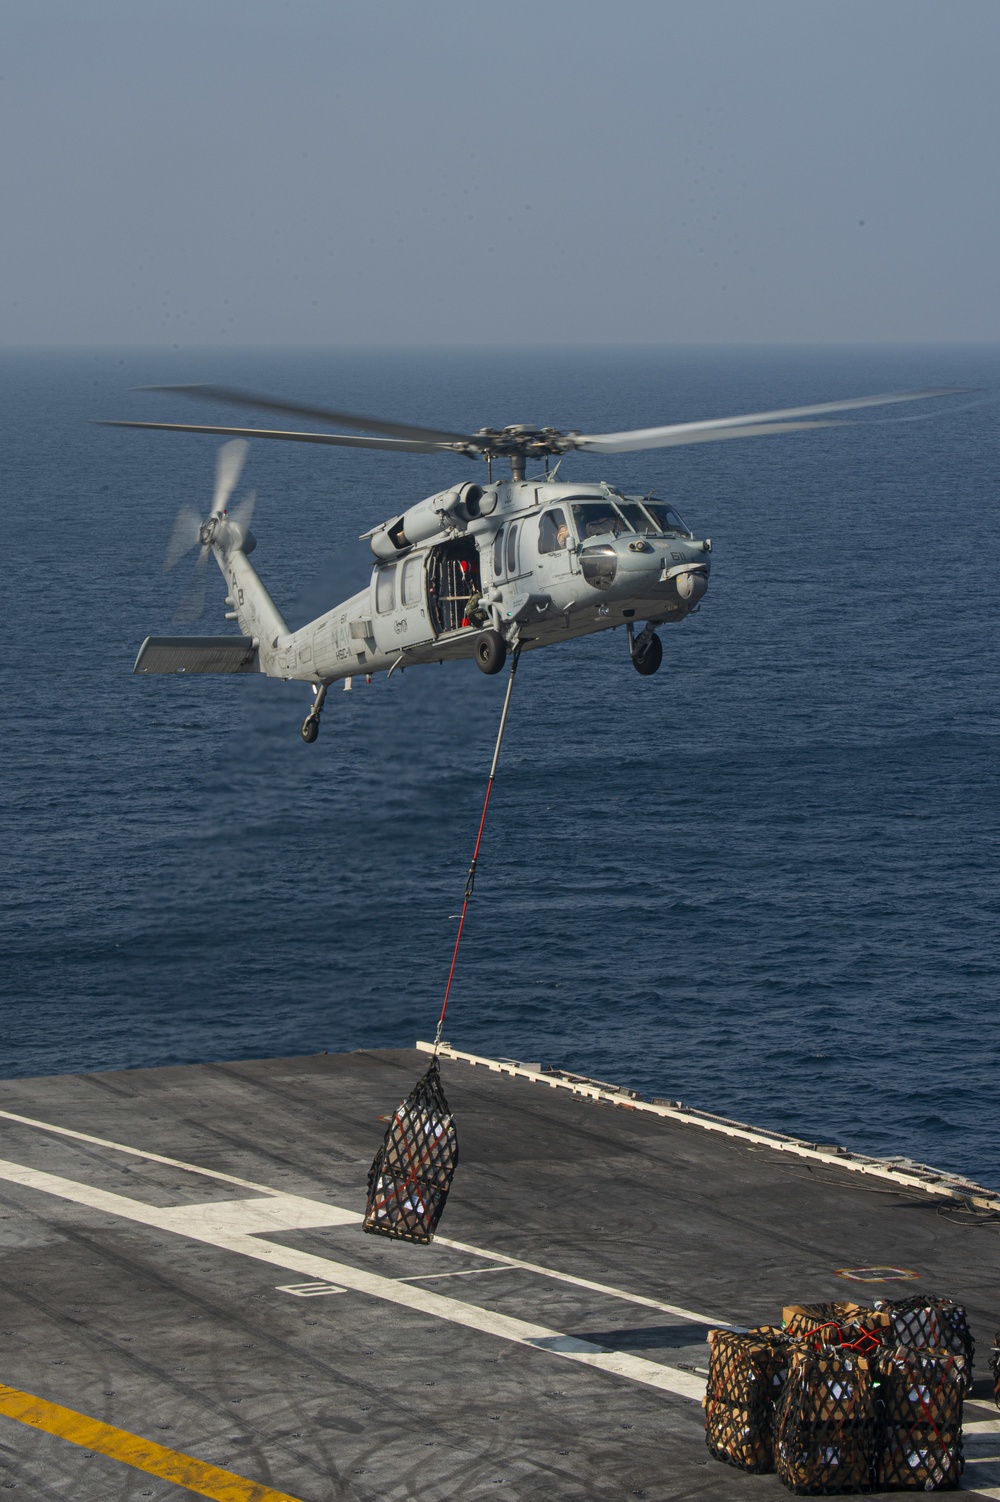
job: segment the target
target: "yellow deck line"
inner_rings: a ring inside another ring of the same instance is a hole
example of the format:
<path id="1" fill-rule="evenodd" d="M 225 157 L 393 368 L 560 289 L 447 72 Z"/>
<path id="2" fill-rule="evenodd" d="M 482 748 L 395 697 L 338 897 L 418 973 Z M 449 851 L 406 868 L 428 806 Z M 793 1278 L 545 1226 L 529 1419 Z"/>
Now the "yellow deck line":
<path id="1" fill-rule="evenodd" d="M 301 1502 L 297 1498 L 197 1459 L 36 1396 L 0 1384 L 0 1413 L 21 1422 L 175 1484 L 217 1502 Z"/>

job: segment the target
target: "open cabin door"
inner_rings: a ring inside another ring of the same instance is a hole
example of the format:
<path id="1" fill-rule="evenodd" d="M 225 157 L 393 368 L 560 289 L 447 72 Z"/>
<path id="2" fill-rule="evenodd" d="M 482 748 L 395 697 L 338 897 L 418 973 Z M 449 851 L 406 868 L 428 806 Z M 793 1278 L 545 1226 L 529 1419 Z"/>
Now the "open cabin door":
<path id="1" fill-rule="evenodd" d="M 470 619 L 469 609 L 477 604 L 482 588 L 479 551 L 473 538 L 461 537 L 435 547 L 431 550 L 427 567 L 429 609 L 438 633 L 443 634 L 475 628 L 478 622 Z"/>

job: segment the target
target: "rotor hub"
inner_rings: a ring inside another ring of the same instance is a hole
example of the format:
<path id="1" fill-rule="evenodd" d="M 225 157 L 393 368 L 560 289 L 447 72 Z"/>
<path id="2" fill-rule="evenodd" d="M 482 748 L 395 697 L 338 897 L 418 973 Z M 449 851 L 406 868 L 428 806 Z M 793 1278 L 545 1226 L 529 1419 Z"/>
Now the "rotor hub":
<path id="1" fill-rule="evenodd" d="M 523 456 L 527 458 L 541 458 L 551 454 L 562 453 L 573 446 L 572 441 L 556 429 L 525 424 L 512 424 L 501 429 L 484 428 L 477 431 L 475 437 L 482 446 L 482 450 L 496 457 Z"/>

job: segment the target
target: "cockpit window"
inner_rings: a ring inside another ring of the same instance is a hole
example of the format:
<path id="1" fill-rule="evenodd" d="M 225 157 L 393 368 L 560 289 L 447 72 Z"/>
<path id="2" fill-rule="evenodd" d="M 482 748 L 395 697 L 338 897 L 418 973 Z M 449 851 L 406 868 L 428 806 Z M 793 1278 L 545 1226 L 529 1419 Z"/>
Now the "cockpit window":
<path id="1" fill-rule="evenodd" d="M 539 522 L 539 532 L 538 549 L 540 554 L 552 553 L 565 548 L 569 539 L 569 531 L 564 510 L 560 508 L 553 508 L 542 515 Z"/>
<path id="2" fill-rule="evenodd" d="M 616 537 L 632 529 L 615 504 L 603 502 L 594 502 L 574 503 L 571 507 L 573 518 L 581 541 L 585 541 L 589 538 L 611 534 Z"/>
<path id="3" fill-rule="evenodd" d="M 655 531 L 662 533 L 680 533 L 684 535 L 690 535 L 689 529 L 674 508 L 666 502 L 644 498 L 642 502 L 642 509 L 649 513 L 655 523 Z"/>
<path id="4" fill-rule="evenodd" d="M 616 505 L 632 528 L 640 534 L 658 531 L 651 518 L 638 503 L 629 501 L 618 501 Z"/>

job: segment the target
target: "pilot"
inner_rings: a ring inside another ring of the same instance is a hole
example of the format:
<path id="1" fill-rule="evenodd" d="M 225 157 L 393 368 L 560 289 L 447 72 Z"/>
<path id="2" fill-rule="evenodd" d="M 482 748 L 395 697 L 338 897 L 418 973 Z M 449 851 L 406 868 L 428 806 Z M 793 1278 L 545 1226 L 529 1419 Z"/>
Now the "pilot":
<path id="1" fill-rule="evenodd" d="M 570 532 L 567 524 L 564 520 L 558 527 L 556 531 L 556 541 L 558 548 L 562 549 L 566 547 L 569 540 Z"/>

